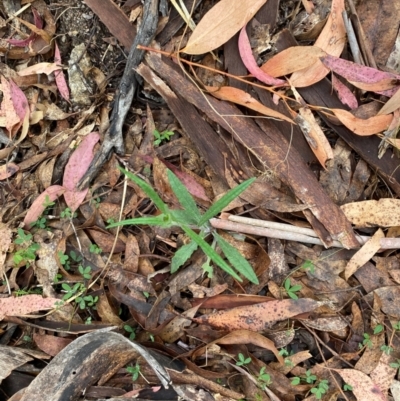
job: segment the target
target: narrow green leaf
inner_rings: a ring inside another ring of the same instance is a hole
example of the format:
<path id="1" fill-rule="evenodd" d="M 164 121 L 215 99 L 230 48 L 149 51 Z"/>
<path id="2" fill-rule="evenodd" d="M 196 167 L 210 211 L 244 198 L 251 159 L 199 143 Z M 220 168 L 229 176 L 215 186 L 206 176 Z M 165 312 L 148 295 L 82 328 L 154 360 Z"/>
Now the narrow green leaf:
<path id="1" fill-rule="evenodd" d="M 243 192 L 257 179 L 253 177 L 243 182 L 239 185 L 229 191 L 222 197 L 211 206 L 203 215 L 198 224 L 201 226 L 209 220 L 220 212 Z"/>
<path id="2" fill-rule="evenodd" d="M 171 273 L 175 273 L 179 268 L 181 266 L 190 258 L 193 253 L 198 247 L 197 243 L 193 241 L 189 243 L 184 245 L 179 249 L 175 253 L 171 261 Z"/>
<path id="3" fill-rule="evenodd" d="M 196 203 L 194 199 L 187 189 L 178 178 L 172 171 L 168 169 L 167 172 L 168 178 L 172 189 L 179 201 L 183 208 L 192 215 L 196 223 L 201 219 L 201 215 L 197 207 Z"/>
<path id="4" fill-rule="evenodd" d="M 193 214 L 190 213 L 186 210 L 170 210 L 169 212 L 173 221 L 177 223 L 176 225 L 178 226 L 185 225 L 192 225 L 192 224 L 197 226 L 198 221 Z"/>
<path id="5" fill-rule="evenodd" d="M 153 188 L 146 182 L 130 172 L 120 167 L 119 167 L 122 172 L 126 175 L 140 187 L 149 197 L 154 203 L 160 211 L 161 211 L 165 214 L 168 214 L 168 208 L 167 206 Z"/>
<path id="6" fill-rule="evenodd" d="M 162 215 L 147 217 L 142 217 L 124 220 L 110 224 L 105 228 L 111 228 L 119 226 L 130 225 L 154 225 L 162 227 L 170 227 L 174 224 L 173 223 L 169 217 L 163 214 L 160 214 Z"/>
<path id="7" fill-rule="evenodd" d="M 189 227 L 183 226 L 181 227 L 184 231 L 192 240 L 198 244 L 206 255 L 215 263 L 221 268 L 237 280 L 242 282 L 242 280 L 236 273 L 222 258 L 207 242 L 192 230 Z"/>
<path id="8" fill-rule="evenodd" d="M 225 255 L 231 264 L 234 268 L 251 282 L 255 284 L 259 284 L 258 279 L 252 267 L 249 262 L 245 259 L 237 249 L 230 244 L 223 238 L 214 231 L 213 235 L 216 239 L 218 244 Z"/>

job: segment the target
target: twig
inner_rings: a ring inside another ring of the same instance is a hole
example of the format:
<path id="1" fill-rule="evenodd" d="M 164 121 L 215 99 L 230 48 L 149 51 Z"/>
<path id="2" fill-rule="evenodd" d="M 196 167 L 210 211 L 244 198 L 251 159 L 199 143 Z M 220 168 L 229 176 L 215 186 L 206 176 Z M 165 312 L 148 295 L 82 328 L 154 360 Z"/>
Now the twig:
<path id="1" fill-rule="evenodd" d="M 135 69 L 140 63 L 144 55 L 144 51 L 138 48 L 139 43 L 148 47 L 155 35 L 158 22 L 158 0 L 149 0 L 144 2 L 143 19 L 139 30 L 131 47 L 123 75 L 116 95 L 114 107 L 112 111 L 110 126 L 105 135 L 105 138 L 99 151 L 95 156 L 88 170 L 77 185 L 80 190 L 88 187 L 92 179 L 97 175 L 101 168 L 108 159 L 113 149 L 118 154 L 122 155 L 124 152 L 124 145 L 122 133 L 123 124 L 132 102 L 137 86 L 137 82 Z"/>
<path id="2" fill-rule="evenodd" d="M 319 245 L 323 245 L 314 230 L 306 228 L 293 226 L 288 224 L 279 223 L 225 214 L 223 219 L 217 219 L 215 218 L 210 220 L 211 225 L 215 228 L 227 230 L 249 234 L 294 241 L 299 242 Z M 381 241 L 381 246 L 380 251 L 391 249 L 400 249 L 400 238 L 383 238 Z M 365 244 L 371 237 L 356 235 L 357 239 L 361 245 Z M 333 241 L 332 247 L 343 248 L 343 245 L 338 241 Z"/>

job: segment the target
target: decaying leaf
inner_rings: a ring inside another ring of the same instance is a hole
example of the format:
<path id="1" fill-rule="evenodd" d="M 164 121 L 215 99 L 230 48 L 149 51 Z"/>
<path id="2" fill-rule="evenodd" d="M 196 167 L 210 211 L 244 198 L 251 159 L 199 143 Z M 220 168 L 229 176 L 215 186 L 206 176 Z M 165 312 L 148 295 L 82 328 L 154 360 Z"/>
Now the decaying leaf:
<path id="1" fill-rule="evenodd" d="M 302 298 L 297 300 L 290 299 L 259 303 L 254 305 L 239 307 L 224 311 L 220 311 L 210 315 L 204 315 L 194 320 L 200 324 L 208 324 L 216 328 L 228 330 L 240 330 L 261 331 L 271 327 L 275 323 L 303 313 L 309 312 L 320 306 L 320 302 L 306 298 Z"/>
<path id="2" fill-rule="evenodd" d="M 221 0 L 210 10 L 206 13 L 197 26 L 191 36 L 186 46 L 182 51 L 188 54 L 203 54 L 213 50 L 225 43 L 239 31 L 256 13 L 267 0 Z"/>
<path id="3" fill-rule="evenodd" d="M 244 26 L 240 32 L 239 39 L 239 52 L 242 60 L 244 64 L 250 73 L 255 77 L 268 85 L 281 86 L 286 84 L 286 81 L 279 79 L 273 77 L 266 73 L 262 70 L 258 66 L 252 52 L 249 39 L 246 30 Z"/>
<path id="4" fill-rule="evenodd" d="M 367 136 L 377 134 L 387 129 L 389 126 L 393 118 L 393 114 L 385 115 L 379 115 L 371 117 L 367 119 L 363 119 L 355 117 L 354 115 L 347 111 L 342 109 L 330 109 L 340 121 L 344 125 L 350 130 L 356 134 L 362 136 Z"/>
<path id="5" fill-rule="evenodd" d="M 261 70 L 273 77 L 278 77 L 287 75 L 299 70 L 307 68 L 313 65 L 314 63 L 319 62 L 320 57 L 326 56 L 326 52 L 316 46 L 295 46 L 286 49 L 277 54 L 260 67 Z"/>
<path id="6" fill-rule="evenodd" d="M 232 87 L 226 86 L 220 87 L 218 88 L 214 87 L 206 86 L 206 89 L 215 97 L 222 100 L 226 100 L 238 104 L 265 115 L 292 123 L 294 125 L 294 121 L 286 116 L 270 108 L 265 106 L 261 103 L 255 99 L 248 93 L 240 89 Z"/>
<path id="7" fill-rule="evenodd" d="M 400 226 L 400 199 L 384 198 L 377 201 L 373 200 L 349 203 L 341 206 L 341 208 L 350 222 L 358 227 L 372 227 L 376 226 L 383 227 L 391 227 Z"/>
<path id="8" fill-rule="evenodd" d="M 65 201 L 72 211 L 76 210 L 84 199 L 89 189 L 79 191 L 76 189 L 76 185 L 86 172 L 94 156 L 93 151 L 94 147 L 100 138 L 99 133 L 93 132 L 85 137 L 81 143 L 71 156 L 65 168 L 63 180 L 63 185 L 66 190 L 64 194 Z"/>
<path id="9" fill-rule="evenodd" d="M 15 297 L 1 298 L 0 301 L 0 320 L 7 316 L 21 316 L 26 315 L 33 312 L 37 312 L 41 310 L 48 310 L 54 308 L 57 302 L 60 302 L 60 300 L 56 298 L 44 298 L 40 295 L 26 295 L 26 296 L 14 298 Z"/>
<path id="10" fill-rule="evenodd" d="M 345 269 L 345 275 L 346 281 L 353 273 L 354 275 L 355 271 L 369 261 L 376 253 L 380 249 L 381 245 L 380 240 L 385 237 L 383 232 L 380 228 L 362 247 L 359 251 L 356 252 L 350 260 Z"/>
<path id="11" fill-rule="evenodd" d="M 358 401 L 384 401 L 387 399 L 378 387 L 366 374 L 355 369 L 336 369 L 335 371 L 342 377 L 344 381 L 352 387 L 352 391 Z"/>

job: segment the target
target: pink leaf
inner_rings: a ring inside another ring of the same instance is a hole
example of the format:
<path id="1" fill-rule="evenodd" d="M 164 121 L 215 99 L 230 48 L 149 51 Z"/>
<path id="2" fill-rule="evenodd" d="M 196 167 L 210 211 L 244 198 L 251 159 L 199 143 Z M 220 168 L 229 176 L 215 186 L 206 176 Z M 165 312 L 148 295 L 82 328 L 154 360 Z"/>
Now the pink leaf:
<path id="1" fill-rule="evenodd" d="M 28 313 L 37 312 L 41 310 L 46 310 L 54 308 L 57 302 L 60 302 L 60 300 L 56 298 L 44 298 L 40 295 L 26 295 L 22 297 L 12 297 L 4 298 L 0 299 L 0 320 L 7 316 L 18 316 L 27 315 Z"/>
<path id="2" fill-rule="evenodd" d="M 400 76 L 392 73 L 380 71 L 374 68 L 360 65 L 340 58 L 329 55 L 320 58 L 324 65 L 339 75 L 340 75 L 357 87 L 364 90 L 377 92 L 392 89 L 397 85 L 400 78 Z"/>
<path id="3" fill-rule="evenodd" d="M 54 73 L 56 82 L 56 84 L 61 95 L 67 102 L 69 102 L 70 96 L 68 86 L 63 72 L 62 69 Z M 61 56 L 57 43 L 55 43 L 55 51 L 54 60 L 55 64 L 60 64 L 62 63 L 61 58 Z"/>
<path id="4" fill-rule="evenodd" d="M 75 211 L 80 205 L 84 199 L 89 189 L 87 189 L 80 191 L 76 190 L 76 186 L 87 170 L 93 159 L 93 148 L 100 138 L 99 134 L 96 132 L 92 132 L 85 137 L 71 156 L 65 168 L 63 180 L 63 184 L 66 190 L 64 194 L 65 201 L 72 211 Z"/>
<path id="5" fill-rule="evenodd" d="M 25 39 L 7 39 L 6 41 L 12 45 L 18 47 L 23 47 L 28 46 L 30 42 L 31 42 L 35 39 L 37 35 L 33 32 L 31 32 L 29 36 Z M 35 26 L 39 29 L 43 29 L 43 21 L 42 19 L 36 10 L 36 9 L 32 8 L 32 12 L 34 16 L 34 22 Z"/>
<path id="6" fill-rule="evenodd" d="M 18 165 L 17 165 L 14 163 L 7 163 L 0 166 L 0 180 L 3 180 L 10 177 L 16 173 L 19 169 Z"/>
<path id="7" fill-rule="evenodd" d="M 1 79 L 3 96 L 3 100 L 1 106 L 1 110 L 2 114 L 6 116 L 6 128 L 13 138 L 22 124 L 21 119 L 16 111 L 14 107 L 14 102 L 13 102 L 11 85 L 2 74 Z"/>
<path id="8" fill-rule="evenodd" d="M 332 75 L 332 83 L 333 87 L 337 93 L 338 97 L 343 104 L 349 106 L 351 110 L 352 109 L 356 109 L 358 107 L 358 103 L 356 98 L 355 96 L 348 87 L 341 82 L 333 73 Z"/>
<path id="9" fill-rule="evenodd" d="M 10 79 L 10 88 L 11 96 L 15 112 L 16 112 L 21 121 L 23 121 L 25 117 L 27 112 L 29 112 L 29 106 L 28 101 L 23 91 Z"/>
<path id="10" fill-rule="evenodd" d="M 45 205 L 47 196 L 50 201 L 53 201 L 59 197 L 59 196 L 65 192 L 65 188 L 58 185 L 54 185 L 49 187 L 35 199 L 28 211 L 24 219 L 24 222 L 27 228 L 40 217 L 43 213 L 46 207 Z"/>
<path id="11" fill-rule="evenodd" d="M 241 31 L 239 37 L 239 50 L 241 58 L 244 64 L 250 73 L 259 80 L 269 85 L 278 86 L 286 85 L 286 81 L 279 79 L 274 78 L 263 71 L 258 66 L 253 56 L 248 36 L 246 31 L 246 27 L 244 26 Z"/>

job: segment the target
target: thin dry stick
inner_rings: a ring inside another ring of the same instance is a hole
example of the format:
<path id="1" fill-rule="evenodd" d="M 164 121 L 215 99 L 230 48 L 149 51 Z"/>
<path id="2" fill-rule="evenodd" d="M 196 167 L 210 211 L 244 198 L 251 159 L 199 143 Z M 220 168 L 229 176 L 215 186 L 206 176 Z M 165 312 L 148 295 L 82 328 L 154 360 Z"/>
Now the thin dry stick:
<path id="1" fill-rule="evenodd" d="M 306 228 L 298 227 L 286 224 L 248 218 L 242 216 L 224 215 L 224 219 L 211 219 L 210 224 L 215 228 L 250 234 L 299 242 L 319 245 L 323 245 L 314 230 Z M 390 249 L 400 249 L 400 238 L 382 238 L 380 251 Z M 360 246 L 366 243 L 371 237 L 357 235 L 357 238 L 360 243 Z M 338 241 L 333 241 L 332 247 L 343 248 L 343 245 Z"/>

